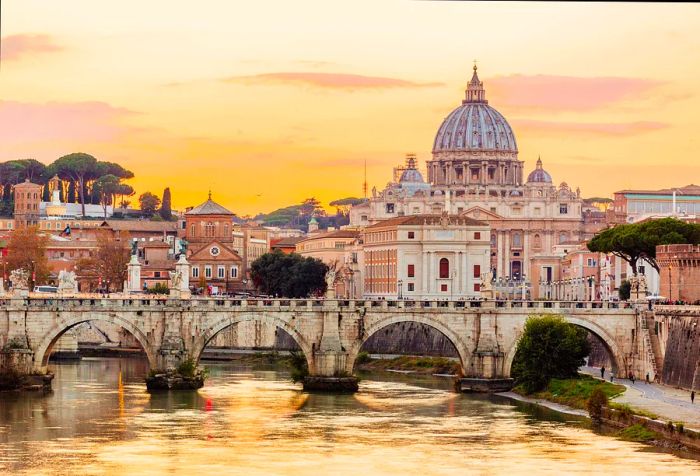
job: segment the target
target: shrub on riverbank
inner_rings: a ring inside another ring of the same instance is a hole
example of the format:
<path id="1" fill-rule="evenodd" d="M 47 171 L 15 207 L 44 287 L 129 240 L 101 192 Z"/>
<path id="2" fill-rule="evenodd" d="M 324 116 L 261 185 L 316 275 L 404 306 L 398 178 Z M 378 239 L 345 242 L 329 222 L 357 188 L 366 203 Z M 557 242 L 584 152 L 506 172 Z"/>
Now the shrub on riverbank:
<path id="1" fill-rule="evenodd" d="M 541 398 L 561 404 L 580 409 L 588 409 L 587 405 L 594 392 L 598 390 L 609 400 L 626 391 L 624 386 L 595 379 L 587 375 L 580 375 L 575 378 L 565 379 L 552 378 L 544 390 L 531 394 L 536 398 Z M 527 394 L 526 390 L 521 386 L 519 386 L 514 389 L 517 393 L 523 394 Z"/>
<path id="2" fill-rule="evenodd" d="M 620 431 L 617 435 L 622 439 L 627 441 L 642 442 L 649 442 L 655 440 L 660 440 L 664 438 L 657 433 L 648 429 L 639 423 L 628 427 Z"/>
<path id="3" fill-rule="evenodd" d="M 575 378 L 580 367 L 584 365 L 584 359 L 590 352 L 590 345 L 587 338 L 587 331 L 565 321 L 563 317 L 559 315 L 545 314 L 547 315 L 532 315 L 527 319 L 523 334 L 518 343 L 511 373 L 516 382 L 527 395 L 546 389 L 551 379 L 556 378 L 560 379 Z"/>
<path id="4" fill-rule="evenodd" d="M 368 371 L 384 371 L 391 370 L 412 371 L 422 374 L 443 374 L 458 375 L 461 369 L 460 363 L 454 360 L 442 357 L 427 357 L 401 356 L 389 359 L 372 359 L 368 356 L 361 362 L 356 360 L 356 368 Z"/>

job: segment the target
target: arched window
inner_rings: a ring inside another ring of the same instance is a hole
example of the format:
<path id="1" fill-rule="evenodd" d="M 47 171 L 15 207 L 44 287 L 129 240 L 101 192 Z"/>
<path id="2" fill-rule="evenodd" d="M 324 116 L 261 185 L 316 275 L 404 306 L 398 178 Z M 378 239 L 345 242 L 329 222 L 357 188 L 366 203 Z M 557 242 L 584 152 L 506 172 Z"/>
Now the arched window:
<path id="1" fill-rule="evenodd" d="M 561 232 L 559 236 L 559 242 L 560 244 L 563 243 L 567 241 L 567 235 L 565 232 Z"/>
<path id="2" fill-rule="evenodd" d="M 449 260 L 446 258 L 442 258 L 439 262 L 439 277 L 442 279 L 449 278 Z"/>
<path id="3" fill-rule="evenodd" d="M 538 249 L 541 248 L 542 244 L 541 243 L 541 238 L 539 234 L 535 234 L 534 237 L 534 248 Z"/>
<path id="4" fill-rule="evenodd" d="M 521 234 L 519 233 L 514 233 L 513 236 L 513 246 L 516 247 L 520 247 L 522 246 L 521 239 Z"/>
<path id="5" fill-rule="evenodd" d="M 205 226 L 205 236 L 208 237 L 213 237 L 214 235 L 214 226 L 212 222 L 207 222 Z"/>

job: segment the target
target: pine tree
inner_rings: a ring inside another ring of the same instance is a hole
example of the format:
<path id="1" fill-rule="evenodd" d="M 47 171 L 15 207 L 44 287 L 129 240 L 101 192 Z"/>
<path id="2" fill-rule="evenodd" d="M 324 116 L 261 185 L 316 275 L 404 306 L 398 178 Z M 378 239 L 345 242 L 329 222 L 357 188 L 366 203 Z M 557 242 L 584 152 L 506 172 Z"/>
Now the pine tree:
<path id="1" fill-rule="evenodd" d="M 165 220 L 168 221 L 172 219 L 171 197 L 171 193 L 169 187 L 164 189 L 161 203 L 161 207 L 159 211 L 160 216 Z"/>
<path id="2" fill-rule="evenodd" d="M 63 203 L 65 202 L 64 191 L 64 184 L 62 180 L 59 180 L 58 186 L 59 192 L 59 201 Z"/>

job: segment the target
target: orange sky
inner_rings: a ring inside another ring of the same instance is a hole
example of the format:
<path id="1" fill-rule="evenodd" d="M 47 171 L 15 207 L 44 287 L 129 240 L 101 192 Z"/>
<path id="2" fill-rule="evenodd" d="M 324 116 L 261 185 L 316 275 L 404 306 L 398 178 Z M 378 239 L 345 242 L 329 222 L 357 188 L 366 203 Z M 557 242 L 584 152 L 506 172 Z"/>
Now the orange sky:
<path id="1" fill-rule="evenodd" d="M 659 188 L 700 182 L 699 148 L 700 100 L 695 90 L 700 82 L 700 4 L 598 4 L 414 2 L 347 2 L 123 1 L 117 2 L 26 0 L 2 3 L 2 61 L 0 65 L 0 161 L 32 157 L 47 163 L 70 152 L 88 152 L 100 159 L 118 162 L 136 172 L 132 182 L 139 193 L 171 187 L 175 208 L 202 203 L 210 187 L 216 200 L 239 214 L 267 211 L 315 196 L 324 201 L 362 193 L 363 163 L 367 160 L 369 186 L 383 187 L 406 152 L 416 153 L 423 168 L 440 122 L 460 101 L 476 57 L 489 102 L 508 118 L 529 172 L 539 154 L 555 181 L 581 187 L 583 196 L 608 195 L 621 188 Z"/>

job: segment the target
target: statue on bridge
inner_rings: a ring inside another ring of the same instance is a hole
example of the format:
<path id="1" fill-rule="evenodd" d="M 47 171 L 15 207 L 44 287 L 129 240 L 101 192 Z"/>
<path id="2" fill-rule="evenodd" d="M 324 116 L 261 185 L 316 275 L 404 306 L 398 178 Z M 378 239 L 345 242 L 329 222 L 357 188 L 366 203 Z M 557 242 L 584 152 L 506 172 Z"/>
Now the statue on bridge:
<path id="1" fill-rule="evenodd" d="M 174 289 L 179 290 L 182 284 L 182 282 L 183 278 L 182 273 L 179 269 L 175 271 L 170 271 L 169 274 L 171 285 L 171 289 Z"/>
<path id="2" fill-rule="evenodd" d="M 132 241 L 131 246 L 131 255 L 133 256 L 137 255 L 138 251 L 138 239 L 134 238 Z"/>
<path id="3" fill-rule="evenodd" d="M 76 278 L 76 273 L 73 271 L 60 270 L 58 277 L 58 290 L 64 292 L 78 292 L 78 284 Z"/>
<path id="4" fill-rule="evenodd" d="M 10 278 L 12 285 L 13 290 L 17 290 L 21 291 L 24 290 L 28 290 L 29 282 L 29 272 L 22 268 L 11 270 L 10 274 Z"/>
<path id="5" fill-rule="evenodd" d="M 327 288 L 325 297 L 331 299 L 335 298 L 335 284 L 337 275 L 336 264 L 335 262 L 329 266 L 328 270 L 325 275 L 325 279 Z"/>

